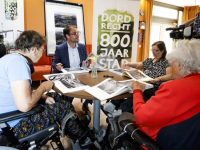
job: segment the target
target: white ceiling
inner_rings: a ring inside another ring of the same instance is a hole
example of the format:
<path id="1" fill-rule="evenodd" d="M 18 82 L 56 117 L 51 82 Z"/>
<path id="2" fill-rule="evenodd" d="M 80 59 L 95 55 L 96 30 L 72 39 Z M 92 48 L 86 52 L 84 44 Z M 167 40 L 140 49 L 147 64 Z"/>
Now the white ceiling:
<path id="1" fill-rule="evenodd" d="M 153 0 L 156 1 L 169 4 L 182 7 L 187 6 L 191 6 L 200 5 L 200 0 Z"/>

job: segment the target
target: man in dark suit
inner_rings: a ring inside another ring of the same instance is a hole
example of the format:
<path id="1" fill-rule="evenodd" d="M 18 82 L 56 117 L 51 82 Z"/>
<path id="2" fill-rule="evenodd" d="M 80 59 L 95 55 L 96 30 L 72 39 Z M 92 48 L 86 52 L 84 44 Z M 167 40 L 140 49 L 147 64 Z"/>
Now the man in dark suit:
<path id="1" fill-rule="evenodd" d="M 76 26 L 70 25 L 68 26 L 67 26 L 63 29 L 63 33 L 67 41 L 60 45 L 56 46 L 55 56 L 54 56 L 52 64 L 53 69 L 53 73 L 60 73 L 62 68 L 70 68 L 81 67 L 81 66 L 83 62 L 87 57 L 87 53 L 86 48 L 84 44 L 78 43 L 79 41 L 79 36 L 80 32 L 77 30 Z"/>
<path id="2" fill-rule="evenodd" d="M 87 52 L 86 48 L 84 44 L 78 43 L 79 41 L 79 36 L 80 32 L 77 30 L 76 26 L 71 25 L 67 25 L 63 30 L 63 34 L 67 41 L 60 45 L 56 46 L 55 56 L 54 56 L 52 64 L 53 72 L 54 73 L 61 73 L 61 69 L 64 68 L 72 68 L 81 67 L 85 59 L 86 61 L 87 56 Z M 85 112 L 87 114 L 90 112 L 88 108 L 88 103 L 92 103 L 92 101 L 90 101 L 86 100 L 82 108 Z M 72 102 L 73 98 L 71 97 L 64 97 L 67 99 Z M 89 65 L 89 61 L 85 63 L 87 64 L 85 65 Z"/>

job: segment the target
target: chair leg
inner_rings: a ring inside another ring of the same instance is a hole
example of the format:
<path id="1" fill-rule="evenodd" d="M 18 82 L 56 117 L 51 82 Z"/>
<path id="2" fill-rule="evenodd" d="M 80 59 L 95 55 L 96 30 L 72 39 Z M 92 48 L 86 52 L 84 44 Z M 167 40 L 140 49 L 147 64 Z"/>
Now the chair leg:
<path id="1" fill-rule="evenodd" d="M 81 104 L 83 101 L 83 99 L 81 99 Z"/>

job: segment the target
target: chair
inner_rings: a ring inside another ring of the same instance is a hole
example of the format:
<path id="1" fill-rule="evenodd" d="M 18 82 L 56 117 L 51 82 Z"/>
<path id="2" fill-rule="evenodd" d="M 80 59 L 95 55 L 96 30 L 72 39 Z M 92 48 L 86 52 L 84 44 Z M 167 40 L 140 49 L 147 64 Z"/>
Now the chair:
<path id="1" fill-rule="evenodd" d="M 56 123 L 53 124 L 47 128 L 44 129 L 29 136 L 19 139 L 16 138 L 13 133 L 10 129 L 6 122 L 25 117 L 38 113 L 43 111 L 42 107 L 38 106 L 31 109 L 31 110 L 25 113 L 19 111 L 15 111 L 7 113 L 1 114 L 0 117 L 0 127 L 2 130 L 3 131 L 0 136 L 0 146 L 8 146 L 18 149 L 37 149 L 44 145 L 50 140 L 55 143 L 60 150 L 64 150 L 64 149 L 60 141 L 59 135 L 59 125 Z"/>
<path id="2" fill-rule="evenodd" d="M 199 126 L 200 122 L 200 113 L 198 113 L 193 116 L 185 120 L 178 123 L 161 128 L 157 135 L 156 143 L 155 141 L 154 141 L 149 137 L 133 124 L 131 120 L 124 120 L 120 122 L 120 125 L 123 129 L 123 131 L 115 138 L 119 140 L 127 136 L 132 139 L 128 141 L 137 145 L 141 150 L 143 145 L 151 150 L 199 150 L 200 148 L 200 130 Z M 120 143 L 124 140 L 120 141 L 116 147 L 123 144 Z"/>
<path id="3" fill-rule="evenodd" d="M 78 118 L 76 114 L 72 112 L 68 114 L 68 115 L 64 117 L 60 126 L 56 123 L 53 124 L 46 128 L 26 137 L 18 139 L 16 138 L 10 128 L 7 124 L 8 121 L 10 121 L 39 113 L 43 111 L 43 108 L 39 105 L 40 106 L 36 106 L 29 111 L 24 113 L 19 111 L 15 111 L 7 113 L 1 114 L 0 115 L 0 128 L 2 129 L 2 133 L 0 135 L 0 149 L 4 148 L 5 150 L 5 146 L 8 150 L 13 150 L 17 149 L 24 150 L 30 149 L 31 150 L 35 150 L 46 144 L 48 141 L 52 141 L 50 143 L 53 149 L 65 150 L 60 140 L 60 134 L 63 138 L 64 137 L 66 133 L 69 138 L 73 140 L 73 142 L 79 144 L 81 148 L 90 148 L 95 149 L 96 146 L 99 146 L 98 142 L 91 131 L 87 126 L 88 126 L 89 122 L 85 120 L 81 121 Z M 81 137 L 77 139 L 73 134 L 71 134 L 65 126 L 72 118 L 83 128 L 85 132 Z M 55 143 L 57 147 L 54 147 L 52 143 Z M 87 141 L 84 140 L 87 139 Z"/>

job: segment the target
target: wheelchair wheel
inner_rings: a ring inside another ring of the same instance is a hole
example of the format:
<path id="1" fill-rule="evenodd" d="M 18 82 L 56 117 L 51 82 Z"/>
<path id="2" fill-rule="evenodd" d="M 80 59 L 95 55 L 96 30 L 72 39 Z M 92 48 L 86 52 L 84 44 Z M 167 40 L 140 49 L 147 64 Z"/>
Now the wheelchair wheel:
<path id="1" fill-rule="evenodd" d="M 142 147 L 130 138 L 129 137 L 125 137 L 121 139 L 118 141 L 118 149 L 123 150 L 144 150 Z"/>
<path id="2" fill-rule="evenodd" d="M 3 150 L 18 150 L 18 149 L 10 147 L 2 146 L 0 146 L 0 149 Z"/>

